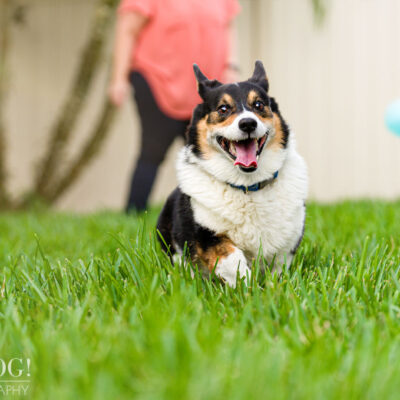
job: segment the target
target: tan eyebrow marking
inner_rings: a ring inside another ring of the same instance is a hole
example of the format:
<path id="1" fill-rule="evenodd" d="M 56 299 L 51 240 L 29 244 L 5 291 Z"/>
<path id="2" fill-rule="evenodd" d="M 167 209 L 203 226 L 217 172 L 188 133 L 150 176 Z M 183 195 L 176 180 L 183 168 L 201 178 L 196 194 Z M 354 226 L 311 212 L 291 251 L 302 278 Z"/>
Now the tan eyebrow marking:
<path id="1" fill-rule="evenodd" d="M 247 100 L 247 104 L 251 106 L 259 97 L 258 93 L 254 90 L 252 90 L 248 93 Z"/>
<path id="2" fill-rule="evenodd" d="M 232 109 L 235 105 L 235 103 L 232 97 L 228 94 L 224 94 L 220 100 L 218 104 L 218 106 L 225 104 L 228 104 Z"/>
<path id="3" fill-rule="evenodd" d="M 231 109 L 231 113 L 228 117 L 220 116 L 218 111 L 213 111 L 208 114 L 206 121 L 209 126 L 227 126 L 232 124 L 237 115 L 236 112 L 236 105 L 234 100 L 231 95 L 225 93 L 221 98 L 218 103 L 217 108 L 223 105 L 228 105 Z"/>
<path id="4" fill-rule="evenodd" d="M 254 106 L 252 105 L 258 100 L 262 101 L 261 100 L 259 95 L 255 90 L 251 90 L 248 94 L 247 99 L 247 103 L 250 108 Z M 270 120 L 270 119 L 274 117 L 269 107 L 266 105 L 263 112 L 259 112 L 258 115 L 259 118 L 264 121 Z"/>

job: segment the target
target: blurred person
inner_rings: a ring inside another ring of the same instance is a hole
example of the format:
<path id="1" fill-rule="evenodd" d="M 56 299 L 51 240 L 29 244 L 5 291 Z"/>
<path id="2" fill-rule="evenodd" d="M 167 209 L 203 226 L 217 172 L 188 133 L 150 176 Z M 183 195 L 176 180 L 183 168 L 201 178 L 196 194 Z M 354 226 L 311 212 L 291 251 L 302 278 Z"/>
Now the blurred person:
<path id="1" fill-rule="evenodd" d="M 241 11 L 237 0 L 122 0 L 119 4 L 113 55 L 113 63 L 109 94 L 111 100 L 117 107 L 124 103 L 132 85 L 141 124 L 141 151 L 132 178 L 126 207 L 126 211 L 145 209 L 158 169 L 169 147 L 177 136 L 183 138 L 194 107 L 200 102 L 192 67 L 193 63 L 197 63 L 205 74 L 226 82 L 236 80 L 236 67 L 233 61 L 233 48 L 232 19 Z"/>

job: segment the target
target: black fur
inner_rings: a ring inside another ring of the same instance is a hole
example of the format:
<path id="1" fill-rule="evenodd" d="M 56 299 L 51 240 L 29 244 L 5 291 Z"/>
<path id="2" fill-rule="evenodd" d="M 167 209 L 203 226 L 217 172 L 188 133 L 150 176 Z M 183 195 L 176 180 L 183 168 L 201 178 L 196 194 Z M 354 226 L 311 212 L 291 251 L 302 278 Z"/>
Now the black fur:
<path id="1" fill-rule="evenodd" d="M 194 110 L 192 119 L 187 131 L 187 143 L 192 145 L 193 151 L 195 155 L 201 157 L 201 152 L 198 142 L 197 123 L 202 119 L 212 112 L 216 110 L 221 99 L 224 94 L 230 95 L 236 103 L 236 113 L 240 113 L 244 109 L 251 111 L 247 104 L 247 95 L 251 90 L 255 90 L 266 105 L 270 107 L 272 112 L 276 113 L 280 119 L 283 133 L 282 146 L 286 149 L 289 135 L 289 128 L 281 114 L 276 100 L 268 95 L 269 84 L 263 67 L 261 62 L 257 61 L 253 75 L 249 80 L 241 82 L 237 84 L 223 84 L 214 80 L 208 80 L 195 64 L 194 68 L 199 87 L 199 92 L 205 103 L 198 104 Z"/>
<path id="2" fill-rule="evenodd" d="M 203 117 L 209 113 L 209 110 L 206 104 L 203 103 L 196 106 L 194 110 L 192 119 L 187 131 L 186 138 L 188 144 L 192 145 L 193 153 L 197 156 L 201 156 L 201 153 L 198 141 L 197 128 L 197 124 Z"/>
<path id="3" fill-rule="evenodd" d="M 277 115 L 280 119 L 283 133 L 282 146 L 287 147 L 289 132 L 288 126 L 282 117 L 277 103 L 274 98 L 268 95 L 269 84 L 261 62 L 257 62 L 253 75 L 249 80 L 233 84 L 223 84 L 215 80 L 209 80 L 195 64 L 194 69 L 198 85 L 198 91 L 204 102 L 198 105 L 194 110 L 191 122 L 186 133 L 187 144 L 191 146 L 193 152 L 198 158 L 202 156 L 199 144 L 198 122 L 205 118 L 212 123 L 221 122 L 213 116 L 218 115 L 217 111 L 222 97 L 227 94 L 232 98 L 235 104 L 232 114 L 241 112 L 245 109 L 253 112 L 257 111 L 254 105 L 248 104 L 247 98 L 250 91 L 256 91 L 258 98 L 265 104 L 264 113 L 269 106 L 268 114 L 272 116 L 271 111 Z M 198 250 L 206 251 L 210 248 L 218 245 L 223 240 L 216 233 L 202 226 L 195 222 L 191 205 L 190 197 L 183 192 L 177 187 L 168 198 L 158 219 L 157 226 L 160 241 L 164 251 L 168 252 L 172 257 L 177 251 L 177 247 L 182 251 L 186 246 L 192 259 L 198 254 Z M 302 240 L 302 234 L 294 250 L 293 254 Z"/>
<path id="4" fill-rule="evenodd" d="M 177 187 L 168 198 L 162 210 L 157 223 L 157 229 L 161 236 L 159 239 L 163 249 L 171 255 L 176 253 L 174 244 L 178 245 L 182 251 L 186 245 L 192 258 L 196 255 L 196 247 L 198 246 L 204 251 L 211 247 L 218 245 L 221 240 L 215 233 L 208 229 L 201 226 L 194 221 L 193 213 L 190 202 L 190 197 L 182 192 Z"/>
<path id="5" fill-rule="evenodd" d="M 222 83 L 217 80 L 210 80 L 205 76 L 197 65 L 198 64 L 194 64 L 193 67 L 196 79 L 198 83 L 198 92 L 201 97 L 205 102 L 207 99 L 207 93 L 210 91 L 208 90 L 222 85 Z"/>
<path id="6" fill-rule="evenodd" d="M 257 60 L 255 64 L 255 68 L 253 74 L 253 76 L 247 81 L 252 82 L 253 82 L 262 87 L 267 93 L 269 89 L 269 84 L 264 67 L 261 61 Z"/>
<path id="7" fill-rule="evenodd" d="M 259 94 L 261 99 L 268 105 L 270 106 L 270 99 L 267 94 L 261 87 L 254 83 L 247 81 L 239 82 L 238 86 L 234 84 L 221 85 L 214 89 L 210 89 L 207 95 L 207 103 L 203 103 L 196 106 L 194 110 L 192 119 L 189 127 L 187 131 L 187 143 L 193 146 L 193 151 L 197 156 L 201 156 L 201 152 L 198 143 L 197 123 L 211 112 L 216 110 L 221 98 L 225 94 L 229 94 L 233 99 L 237 105 L 236 113 L 240 113 L 244 109 L 251 111 L 247 104 L 247 96 L 250 90 L 255 90 Z M 281 117 L 283 122 L 282 124 L 282 128 L 286 127 L 286 136 L 285 143 L 287 142 L 287 138 L 289 131 L 286 124 Z M 274 103 L 275 109 L 279 109 L 274 99 Z"/>

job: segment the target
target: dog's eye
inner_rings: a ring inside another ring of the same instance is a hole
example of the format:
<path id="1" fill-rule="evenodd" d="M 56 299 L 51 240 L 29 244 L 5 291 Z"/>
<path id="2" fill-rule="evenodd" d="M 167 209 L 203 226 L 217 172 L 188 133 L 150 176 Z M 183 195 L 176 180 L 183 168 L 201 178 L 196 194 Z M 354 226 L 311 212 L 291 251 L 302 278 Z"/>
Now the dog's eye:
<path id="1" fill-rule="evenodd" d="M 227 115 L 229 111 L 230 107 L 227 105 L 221 105 L 217 110 L 220 115 Z"/>
<path id="2" fill-rule="evenodd" d="M 263 111 L 265 107 L 264 103 L 260 101 L 256 101 L 254 104 L 254 108 L 258 111 Z"/>

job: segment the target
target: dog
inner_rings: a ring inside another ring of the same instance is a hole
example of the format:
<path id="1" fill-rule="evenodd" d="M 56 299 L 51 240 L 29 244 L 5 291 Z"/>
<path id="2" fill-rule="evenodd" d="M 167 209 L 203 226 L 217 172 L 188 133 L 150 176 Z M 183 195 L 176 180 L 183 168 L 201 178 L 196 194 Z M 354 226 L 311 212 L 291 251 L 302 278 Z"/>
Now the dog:
<path id="1" fill-rule="evenodd" d="M 237 277 L 250 279 L 253 260 L 260 259 L 266 261 L 270 267 L 281 271 L 283 266 L 289 267 L 304 234 L 305 218 L 305 204 L 308 182 L 306 165 L 302 157 L 297 153 L 294 135 L 280 113 L 277 102 L 268 94 L 269 84 L 263 64 L 257 60 L 252 77 L 245 81 L 229 84 L 223 84 L 216 80 L 209 80 L 201 71 L 197 65 L 193 66 L 202 103 L 195 108 L 187 133 L 187 143 L 179 153 L 176 166 L 178 186 L 167 199 L 158 220 L 157 227 L 162 248 L 172 256 L 181 254 L 186 248 L 194 262 L 215 274 L 231 287 L 236 287 Z"/>

